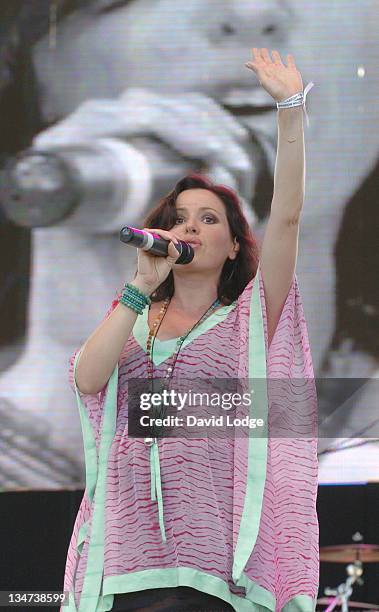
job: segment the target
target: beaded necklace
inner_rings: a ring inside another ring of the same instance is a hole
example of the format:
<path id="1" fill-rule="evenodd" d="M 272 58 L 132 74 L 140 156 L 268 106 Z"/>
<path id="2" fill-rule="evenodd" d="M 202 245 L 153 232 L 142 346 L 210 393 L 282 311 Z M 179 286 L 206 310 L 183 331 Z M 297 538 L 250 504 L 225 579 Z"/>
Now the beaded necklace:
<path id="1" fill-rule="evenodd" d="M 161 324 L 170 304 L 170 298 L 166 298 L 163 302 L 162 306 L 148 334 L 146 350 L 147 360 L 147 378 L 152 381 L 154 380 L 154 373 L 153 350 L 155 339 Z M 191 332 L 199 326 L 221 303 L 219 299 L 216 299 L 196 323 L 184 334 L 178 338 L 174 352 L 171 357 L 167 368 L 166 373 L 163 377 L 168 385 L 172 377 L 179 353 L 184 342 Z M 154 416 L 157 418 L 164 418 L 164 413 L 161 407 L 157 407 Z M 153 444 L 156 438 L 145 438 L 145 444 Z M 153 433 L 158 431 L 162 428 L 153 427 Z M 159 391 L 161 391 L 167 386 L 161 384 Z"/>

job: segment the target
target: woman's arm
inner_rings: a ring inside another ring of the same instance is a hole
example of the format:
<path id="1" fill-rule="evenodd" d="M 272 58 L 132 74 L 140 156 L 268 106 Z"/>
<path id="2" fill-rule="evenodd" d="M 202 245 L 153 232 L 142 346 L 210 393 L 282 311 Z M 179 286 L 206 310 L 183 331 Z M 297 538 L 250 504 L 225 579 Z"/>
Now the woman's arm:
<path id="1" fill-rule="evenodd" d="M 123 304 L 118 304 L 108 317 L 98 326 L 84 344 L 77 365 L 76 383 L 80 391 L 85 394 L 96 394 L 100 392 L 108 381 L 120 357 L 123 348 L 131 333 L 138 314 Z M 138 256 L 137 273 L 135 277 L 129 284 L 133 285 L 147 296 L 151 295 L 167 277 L 178 257 L 179 251 L 175 248 L 176 236 L 170 231 L 150 228 L 151 231 L 170 241 L 168 248 L 168 253 L 166 257 L 155 256 L 138 248 Z"/>
<path id="2" fill-rule="evenodd" d="M 278 110 L 278 143 L 274 182 L 274 192 L 269 219 L 266 228 L 261 250 L 260 265 L 265 291 L 268 327 L 268 344 L 270 344 L 275 332 L 286 299 L 294 277 L 298 248 L 299 226 L 300 215 L 304 200 L 305 184 L 305 152 L 303 122 L 303 108 L 299 107 Z M 303 90 L 302 78 L 291 55 L 287 56 L 288 66 L 284 65 L 277 50 L 272 52 L 273 61 L 266 48 L 260 50 L 253 48 L 255 61 L 245 64 L 256 72 L 262 86 L 279 102 Z"/>
<path id="3" fill-rule="evenodd" d="M 138 314 L 123 304 L 119 303 L 110 314 L 93 332 L 82 347 L 76 370 L 76 383 L 79 391 L 85 394 L 97 394 L 108 381 L 120 357 L 123 348 L 131 333 Z M 148 290 L 135 279 L 130 282 L 148 295 Z"/>
<path id="4" fill-rule="evenodd" d="M 299 227 L 300 215 L 304 200 L 305 158 L 302 107 L 290 109 L 279 109 L 278 114 L 278 146 L 275 170 L 274 191 L 270 215 L 266 228 L 261 250 L 260 264 L 264 283 L 267 313 L 268 335 L 268 345 L 270 345 L 282 312 L 283 307 L 292 283 L 295 272 L 298 249 Z"/>
<path id="5" fill-rule="evenodd" d="M 293 224 L 298 223 L 303 204 L 305 191 L 305 149 L 303 123 L 303 107 L 284 109 L 278 109 L 278 141 L 274 180 L 274 192 L 271 207 L 271 213 L 283 218 L 285 222 Z"/>

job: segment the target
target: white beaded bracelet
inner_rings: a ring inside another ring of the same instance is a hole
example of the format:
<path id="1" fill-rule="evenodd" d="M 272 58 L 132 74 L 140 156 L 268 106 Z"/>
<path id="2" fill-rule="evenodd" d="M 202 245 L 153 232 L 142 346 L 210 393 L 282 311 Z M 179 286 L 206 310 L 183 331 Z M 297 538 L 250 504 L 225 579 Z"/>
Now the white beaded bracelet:
<path id="1" fill-rule="evenodd" d="M 298 106 L 302 106 L 305 113 L 306 119 L 307 127 L 309 127 L 309 120 L 305 106 L 307 94 L 314 85 L 315 83 L 311 82 L 305 87 L 304 92 L 300 92 L 280 102 L 277 102 L 277 109 L 286 108 L 292 108 Z"/>

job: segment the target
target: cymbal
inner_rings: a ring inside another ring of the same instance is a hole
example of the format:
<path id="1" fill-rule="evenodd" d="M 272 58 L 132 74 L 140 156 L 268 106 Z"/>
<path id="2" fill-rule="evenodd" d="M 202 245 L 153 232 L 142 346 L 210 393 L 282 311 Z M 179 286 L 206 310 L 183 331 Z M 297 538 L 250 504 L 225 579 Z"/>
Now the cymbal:
<path id="1" fill-rule="evenodd" d="M 379 605 L 358 602 L 348 601 L 348 608 L 356 608 L 372 610 L 379 610 Z M 324 597 L 317 600 L 317 604 L 325 605 L 326 606 L 330 605 L 333 601 L 335 597 Z M 337 604 L 336 608 L 340 608 L 341 604 Z"/>
<path id="2" fill-rule="evenodd" d="M 349 563 L 358 560 L 365 563 L 370 562 L 379 562 L 379 545 L 363 544 L 359 543 L 355 544 L 350 544 L 344 545 L 326 546 L 320 548 L 320 560 L 328 562 L 340 562 Z"/>

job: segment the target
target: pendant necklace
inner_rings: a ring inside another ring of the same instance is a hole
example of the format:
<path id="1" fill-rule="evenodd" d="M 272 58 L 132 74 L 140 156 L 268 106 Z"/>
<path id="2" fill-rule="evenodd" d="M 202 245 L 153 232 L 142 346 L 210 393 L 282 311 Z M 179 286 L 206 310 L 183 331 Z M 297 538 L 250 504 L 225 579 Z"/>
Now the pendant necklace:
<path id="1" fill-rule="evenodd" d="M 154 342 L 161 324 L 170 304 L 170 298 L 166 298 L 163 303 L 157 317 L 149 331 L 146 348 L 147 362 L 147 378 L 152 381 L 152 388 L 154 384 L 154 371 L 153 352 Z M 173 376 L 174 369 L 178 358 L 179 353 L 184 342 L 191 332 L 199 326 L 222 302 L 217 298 L 195 324 L 184 334 L 180 336 L 177 340 L 174 352 L 171 356 L 165 373 L 162 377 L 169 386 L 170 381 Z M 164 411 L 161 406 L 155 407 L 155 411 L 154 418 L 164 418 Z M 144 439 L 146 445 L 151 446 L 157 439 L 156 437 Z M 162 427 L 157 428 L 153 425 L 153 433 L 157 433 Z M 160 391 L 166 388 L 166 384 L 161 384 Z"/>

